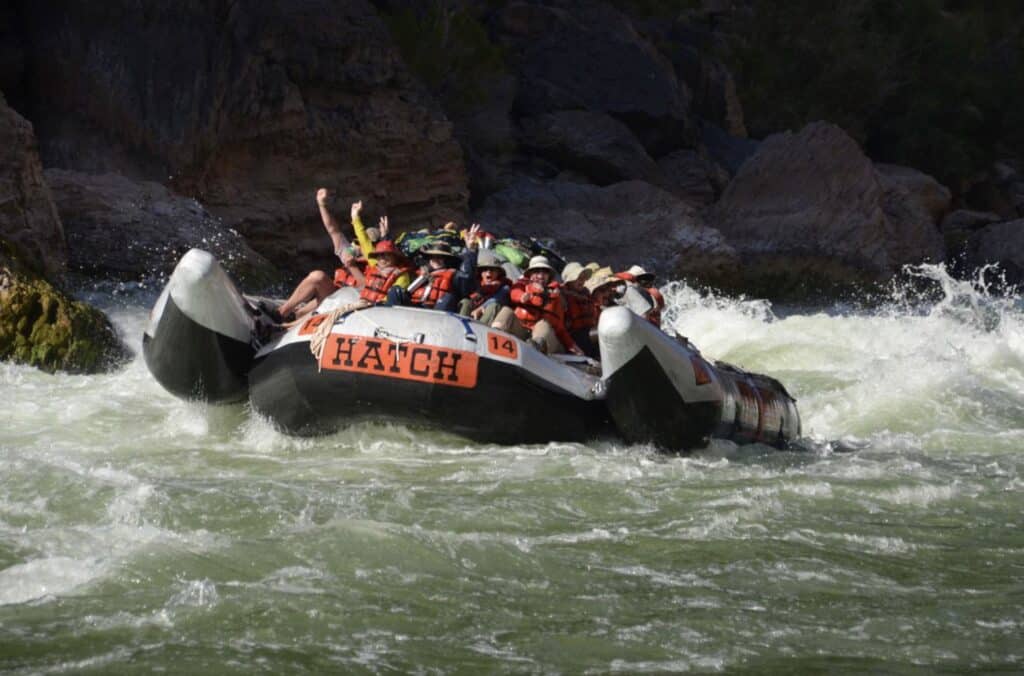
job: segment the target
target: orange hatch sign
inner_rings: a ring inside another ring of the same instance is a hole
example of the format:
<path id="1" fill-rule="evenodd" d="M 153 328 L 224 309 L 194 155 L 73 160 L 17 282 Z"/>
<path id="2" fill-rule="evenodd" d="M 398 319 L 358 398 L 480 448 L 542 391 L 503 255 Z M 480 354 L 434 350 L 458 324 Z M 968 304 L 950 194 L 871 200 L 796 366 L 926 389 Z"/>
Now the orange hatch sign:
<path id="1" fill-rule="evenodd" d="M 471 388 L 476 387 L 479 357 L 476 353 L 442 347 L 410 343 L 398 343 L 388 340 L 359 336 L 331 334 L 324 347 L 320 361 L 320 369 L 347 371 L 385 377 L 424 382 L 456 387 Z"/>

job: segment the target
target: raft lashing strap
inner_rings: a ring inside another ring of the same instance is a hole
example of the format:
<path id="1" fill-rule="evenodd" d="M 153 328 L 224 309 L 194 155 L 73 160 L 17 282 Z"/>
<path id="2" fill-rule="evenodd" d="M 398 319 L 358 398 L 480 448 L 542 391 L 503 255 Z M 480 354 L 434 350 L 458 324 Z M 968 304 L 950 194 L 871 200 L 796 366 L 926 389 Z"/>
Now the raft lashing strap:
<path id="1" fill-rule="evenodd" d="M 390 332 L 378 324 L 374 330 L 374 337 L 382 337 L 392 341 L 395 345 L 394 356 L 394 364 L 397 368 L 400 354 L 399 346 L 404 343 L 411 343 L 422 344 L 425 339 L 425 334 L 421 333 L 417 333 L 413 334 L 412 338 L 406 338 Z"/>

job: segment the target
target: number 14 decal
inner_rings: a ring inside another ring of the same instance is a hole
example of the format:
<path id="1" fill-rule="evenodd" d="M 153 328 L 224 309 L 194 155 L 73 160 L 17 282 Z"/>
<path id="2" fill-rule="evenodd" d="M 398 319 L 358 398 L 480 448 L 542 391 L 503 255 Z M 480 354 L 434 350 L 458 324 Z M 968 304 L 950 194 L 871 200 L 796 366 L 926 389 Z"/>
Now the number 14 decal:
<path id="1" fill-rule="evenodd" d="M 508 336 L 489 331 L 487 344 L 489 352 L 494 355 L 511 359 L 516 359 L 518 355 L 518 347 L 516 341 Z"/>

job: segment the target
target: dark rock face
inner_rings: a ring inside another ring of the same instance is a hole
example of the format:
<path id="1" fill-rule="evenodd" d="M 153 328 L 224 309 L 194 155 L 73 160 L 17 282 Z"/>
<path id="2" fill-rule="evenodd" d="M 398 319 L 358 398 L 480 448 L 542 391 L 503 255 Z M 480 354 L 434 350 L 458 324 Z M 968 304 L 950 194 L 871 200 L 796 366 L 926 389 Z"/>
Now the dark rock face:
<path id="1" fill-rule="evenodd" d="M 372 6 L 360 0 L 258 0 L 167 3 L 117 1 L 98 4 L 45 0 L 21 5 L 28 45 L 31 116 L 36 122 L 46 166 L 98 173 L 113 172 L 147 180 L 170 181 L 182 193 L 196 197 L 277 264 L 298 270 L 309 264 L 300 251 L 302 236 L 315 236 L 321 226 L 310 196 L 319 184 L 339 189 L 344 199 L 371 196 L 401 222 L 437 224 L 464 214 L 467 199 L 465 168 L 450 125 L 434 102 L 410 76 L 391 45 L 390 36 Z"/>
<path id="2" fill-rule="evenodd" d="M 690 276 L 733 274 L 737 263 L 736 253 L 717 230 L 706 227 L 695 210 L 668 192 L 641 181 L 628 181 L 605 187 L 558 181 L 542 182 L 524 180 L 489 197 L 480 211 L 475 214 L 476 220 L 502 232 L 552 238 L 561 252 L 570 258 L 585 262 L 593 259 L 621 270 L 636 263 L 667 268 L 671 266 Z"/>
<path id="3" fill-rule="evenodd" d="M 495 24 L 498 41 L 508 49 L 518 66 L 519 85 L 516 109 L 519 115 L 530 116 L 561 110 L 586 110 L 611 114 L 630 126 L 651 154 L 657 156 L 692 143 L 693 131 L 688 112 L 690 95 L 678 81 L 671 64 L 652 45 L 639 35 L 628 18 L 607 4 L 580 0 L 564 0 L 560 2 L 513 2 L 499 12 Z"/>
<path id="4" fill-rule="evenodd" d="M 54 278 L 63 274 L 67 258 L 67 253 L 61 221 L 53 204 L 36 149 L 36 141 L 31 124 L 8 106 L 0 93 L 0 238 L 15 246 L 24 264 Z"/>
<path id="5" fill-rule="evenodd" d="M 656 182 L 660 179 L 658 167 L 629 128 L 607 114 L 588 111 L 559 111 L 522 120 L 522 145 L 562 167 L 579 172 L 599 186 L 636 178 Z"/>
<path id="6" fill-rule="evenodd" d="M 839 283 L 882 280 L 897 271 L 900 265 L 932 257 L 935 261 L 943 258 L 942 240 L 937 225 L 919 198 L 894 180 L 881 177 L 854 141 L 838 127 L 824 123 L 812 123 L 796 134 L 788 133 L 771 136 L 762 143 L 756 154 L 744 163 L 720 200 L 708 213 L 709 223 L 722 231 L 737 248 L 744 263 L 744 278 L 770 280 L 773 284 L 797 286 L 825 281 Z"/>
<path id="7" fill-rule="evenodd" d="M 277 272 L 263 257 L 253 251 L 239 234 L 227 228 L 194 200 L 174 194 L 158 183 L 132 180 L 116 174 L 89 174 L 49 168 L 45 173 L 64 223 L 69 252 L 69 268 L 92 276 L 126 280 L 134 280 L 166 277 L 183 254 L 190 248 L 197 247 L 209 251 L 249 290 L 263 288 L 278 280 Z"/>
<path id="8" fill-rule="evenodd" d="M 696 150 L 680 150 L 659 159 L 658 165 L 662 173 L 661 185 L 687 203 L 696 207 L 701 207 L 709 205 L 716 201 L 729 180 L 728 174 L 716 164 Z"/>

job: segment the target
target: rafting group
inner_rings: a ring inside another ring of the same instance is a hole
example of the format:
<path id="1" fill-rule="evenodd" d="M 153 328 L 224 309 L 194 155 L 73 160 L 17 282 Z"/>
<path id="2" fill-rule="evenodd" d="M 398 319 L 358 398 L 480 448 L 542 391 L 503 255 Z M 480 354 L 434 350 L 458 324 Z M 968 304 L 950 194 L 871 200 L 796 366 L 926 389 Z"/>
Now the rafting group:
<path id="1" fill-rule="evenodd" d="M 315 194 L 320 215 L 341 265 L 332 276 L 319 269 L 308 274 L 282 304 L 275 306 L 265 301 L 259 307 L 277 324 L 287 327 L 302 321 L 339 288 L 349 286 L 359 290 L 359 299 L 343 307 L 348 312 L 375 306 L 408 306 L 457 313 L 528 341 L 544 354 L 568 353 L 599 359 L 596 331 L 602 309 L 625 303 L 626 289 L 643 300 L 638 304 L 644 317 L 660 329 L 664 298 L 655 286 L 655 275 L 636 265 L 620 273 L 596 263 L 565 262 L 559 255 L 531 239 L 528 244 L 511 238 L 499 239 L 476 224 L 460 231 L 453 222 L 440 229 L 405 233 L 391 240 L 389 218 L 381 216 L 378 227 L 366 227 L 362 220 L 362 201 L 352 203 L 350 213 L 355 242 L 349 240 L 330 208 L 332 193 L 323 187 Z"/>
<path id="2" fill-rule="evenodd" d="M 319 270 L 306 275 L 283 303 L 243 294 L 211 253 L 194 248 L 182 256 L 156 302 L 143 335 L 143 353 L 150 372 L 165 389 L 179 397 L 219 404 L 242 402 L 281 431 L 296 435 L 328 434 L 357 423 L 387 421 L 443 430 L 475 441 L 508 444 L 581 441 L 607 434 L 673 451 L 688 451 L 716 438 L 783 447 L 801 434 L 795 401 L 778 380 L 705 358 L 689 340 L 659 326 L 665 303 L 649 272 L 635 265 L 620 273 L 597 263 L 568 262 L 543 241 L 499 237 L 476 224 L 410 231 L 393 238 L 386 216 L 374 228 L 363 225 L 361 201 L 351 204 L 352 240 L 331 211 L 332 193 L 322 188 L 315 193 L 320 215 L 340 264 L 332 275 Z"/>

